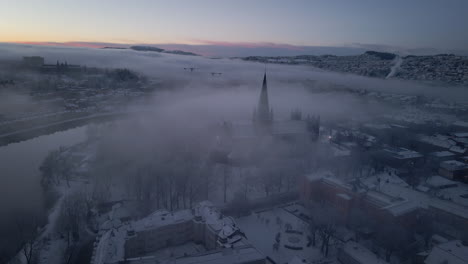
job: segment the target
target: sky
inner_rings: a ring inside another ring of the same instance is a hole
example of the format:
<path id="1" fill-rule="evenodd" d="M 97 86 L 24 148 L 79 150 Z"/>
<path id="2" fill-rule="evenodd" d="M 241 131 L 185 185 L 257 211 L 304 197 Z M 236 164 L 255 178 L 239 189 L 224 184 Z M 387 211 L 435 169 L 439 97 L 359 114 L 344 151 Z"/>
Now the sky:
<path id="1" fill-rule="evenodd" d="M 468 24 L 468 0 L 394 0 L 390 1 L 378 0 L 290 0 L 286 1 L 274 0 L 204 0 L 190 1 L 172 0 L 168 1 L 148 0 L 0 0 L 0 42 L 79 42 L 140 43 L 159 44 L 168 43 L 206 45 L 286 45 L 299 46 L 335 46 L 380 45 L 407 48 L 429 48 L 450 50 L 465 49 L 468 45 L 468 35 L 466 31 Z"/>

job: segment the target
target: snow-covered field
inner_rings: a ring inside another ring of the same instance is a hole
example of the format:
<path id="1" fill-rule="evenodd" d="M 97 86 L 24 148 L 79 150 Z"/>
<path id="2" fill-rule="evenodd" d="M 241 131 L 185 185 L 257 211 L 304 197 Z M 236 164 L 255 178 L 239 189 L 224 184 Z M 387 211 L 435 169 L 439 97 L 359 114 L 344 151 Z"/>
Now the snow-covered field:
<path id="1" fill-rule="evenodd" d="M 319 248 L 311 247 L 307 247 L 308 242 L 307 235 L 308 237 L 307 223 L 283 208 L 277 207 L 264 211 L 255 212 L 248 216 L 237 218 L 236 221 L 250 242 L 261 252 L 272 259 L 277 263 L 286 263 L 295 257 L 306 260 L 313 263 L 319 263 L 324 258 Z M 278 233 L 280 233 L 280 241 L 278 250 L 274 250 L 275 239 Z M 302 232 L 302 234 L 296 233 L 287 233 L 286 228 L 287 224 L 291 224 L 292 230 Z M 295 250 L 286 248 L 285 245 L 303 247 L 303 250 Z"/>

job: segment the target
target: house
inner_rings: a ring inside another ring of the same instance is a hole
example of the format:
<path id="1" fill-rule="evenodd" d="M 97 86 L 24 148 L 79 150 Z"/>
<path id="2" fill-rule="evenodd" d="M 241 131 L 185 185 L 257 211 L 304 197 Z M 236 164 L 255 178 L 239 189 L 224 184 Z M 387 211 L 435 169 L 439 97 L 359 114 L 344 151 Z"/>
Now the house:
<path id="1" fill-rule="evenodd" d="M 457 121 L 453 123 L 452 126 L 454 129 L 460 131 L 460 132 L 463 131 L 465 132 L 466 130 L 468 133 L 468 122 L 466 121 Z"/>
<path id="2" fill-rule="evenodd" d="M 404 148 L 386 147 L 381 151 L 376 154 L 376 158 L 381 164 L 385 166 L 389 166 L 396 169 L 409 169 L 414 167 L 418 164 L 424 163 L 424 156 L 420 153 L 413 150 L 408 149 Z"/>
<path id="3" fill-rule="evenodd" d="M 468 164 L 459 161 L 453 160 L 449 160 L 447 161 L 441 162 L 439 167 L 439 171 L 438 171 L 440 175 L 453 180 L 468 181 Z"/>
<path id="4" fill-rule="evenodd" d="M 386 264 L 387 262 L 383 260 L 378 258 L 375 254 L 361 245 L 353 241 L 348 241 L 339 251 L 337 257 L 340 263 L 345 264 Z"/>
<path id="5" fill-rule="evenodd" d="M 468 264 L 468 247 L 458 240 L 454 240 L 434 246 L 425 260 L 424 264 Z"/>
<path id="6" fill-rule="evenodd" d="M 435 176 L 432 176 L 427 179 L 425 184 L 432 189 L 433 189 L 437 190 L 450 188 L 459 186 L 458 185 L 457 182 L 455 182 L 446 178 L 437 175 L 433 175 Z"/>

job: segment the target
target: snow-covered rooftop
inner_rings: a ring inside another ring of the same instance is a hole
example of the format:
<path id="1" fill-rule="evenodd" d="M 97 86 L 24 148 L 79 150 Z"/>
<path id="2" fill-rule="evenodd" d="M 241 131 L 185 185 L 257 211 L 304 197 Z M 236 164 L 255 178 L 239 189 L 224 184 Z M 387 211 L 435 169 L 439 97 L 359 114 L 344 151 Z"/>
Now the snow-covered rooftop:
<path id="1" fill-rule="evenodd" d="M 419 158 L 423 156 L 418 152 L 404 148 L 386 148 L 383 150 L 391 154 L 394 158 L 401 159 L 408 159 Z"/>
<path id="2" fill-rule="evenodd" d="M 433 145 L 441 148 L 445 148 L 448 149 L 455 145 L 455 142 L 448 137 L 443 135 L 438 134 L 436 135 L 430 136 L 422 135 L 419 137 L 419 141 Z"/>
<path id="3" fill-rule="evenodd" d="M 453 240 L 455 241 L 451 241 L 436 246 L 432 249 L 425 261 L 426 264 L 438 264 L 442 263 L 451 264 L 468 264 L 468 247 L 463 245 L 461 241 L 457 240 Z"/>
<path id="4" fill-rule="evenodd" d="M 193 216 L 190 210 L 183 210 L 172 212 L 165 210 L 159 210 L 146 217 L 140 220 L 131 223 L 131 227 L 136 231 L 141 231 L 153 229 L 163 226 L 182 222 L 192 220 Z"/>
<path id="5" fill-rule="evenodd" d="M 448 157 L 454 156 L 455 154 L 449 151 L 436 151 L 438 152 L 433 152 L 428 155 L 439 158 Z"/>
<path id="6" fill-rule="evenodd" d="M 457 133 L 453 133 L 453 134 L 455 137 L 464 138 L 468 137 L 468 132 L 459 132 Z"/>
<path id="7" fill-rule="evenodd" d="M 350 241 L 345 244 L 343 248 L 343 252 L 354 260 L 352 263 L 369 264 L 383 264 L 388 263 L 381 259 L 380 259 L 373 253 L 364 247 L 357 243 L 353 241 Z"/>
<path id="8" fill-rule="evenodd" d="M 468 164 L 466 164 L 462 162 L 454 160 L 450 160 L 448 161 L 444 161 L 440 163 L 440 167 L 444 168 L 444 169 L 452 171 L 457 170 L 461 170 L 468 169 Z"/>
<path id="9" fill-rule="evenodd" d="M 462 121 L 457 121 L 452 124 L 456 126 L 468 128 L 468 122 Z"/>
<path id="10" fill-rule="evenodd" d="M 333 173 L 327 170 L 320 170 L 315 172 L 307 174 L 306 176 L 309 181 L 314 181 L 321 180 L 323 178 L 329 177 L 333 176 Z"/>
<path id="11" fill-rule="evenodd" d="M 451 186 L 452 187 L 456 187 L 457 185 L 457 183 L 453 181 L 443 177 L 436 175 L 430 177 L 426 180 L 426 184 L 434 188 L 446 188 Z"/>
<path id="12" fill-rule="evenodd" d="M 224 216 L 215 208 L 211 202 L 205 201 L 196 206 L 194 212 L 190 210 L 182 210 L 171 212 L 164 210 L 158 210 L 144 218 L 126 225 L 121 225 L 120 221 L 116 222 L 116 219 L 109 220 L 102 225 L 106 231 L 99 240 L 95 252 L 93 259 L 94 264 L 110 263 L 120 261 L 124 259 L 124 247 L 127 236 L 127 231 L 139 232 L 143 231 L 156 229 L 163 226 L 194 220 L 202 221 L 221 238 L 227 239 L 222 246 L 227 247 L 237 242 L 243 238 L 237 234 L 238 228 L 233 218 Z M 182 262 L 185 263 L 192 263 L 190 262 Z"/>

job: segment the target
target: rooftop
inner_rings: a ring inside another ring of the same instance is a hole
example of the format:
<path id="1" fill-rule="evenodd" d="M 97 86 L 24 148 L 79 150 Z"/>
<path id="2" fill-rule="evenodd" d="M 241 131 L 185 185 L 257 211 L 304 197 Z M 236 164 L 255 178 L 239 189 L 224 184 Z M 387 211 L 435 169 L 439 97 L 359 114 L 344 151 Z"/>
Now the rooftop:
<path id="1" fill-rule="evenodd" d="M 440 167 L 444 168 L 444 169 L 452 171 L 457 170 L 461 170 L 468 169 L 468 164 L 466 164 L 462 162 L 454 160 L 450 160 L 448 161 L 444 161 L 440 163 Z"/>
<path id="2" fill-rule="evenodd" d="M 350 241 L 345 244 L 343 248 L 343 252 L 344 252 L 355 260 L 356 263 L 365 264 L 383 264 L 388 263 L 381 259 L 380 259 L 373 253 L 364 247 L 357 243 L 353 241 Z"/>
<path id="3" fill-rule="evenodd" d="M 456 137 L 464 138 L 468 137 L 468 132 L 459 132 L 458 133 L 454 133 L 452 134 Z"/>
<path id="4" fill-rule="evenodd" d="M 132 235 L 128 235 L 129 231 L 139 232 L 156 229 L 160 227 L 193 220 L 198 221 L 202 221 L 214 232 L 221 238 L 227 239 L 219 245 L 227 248 L 232 246 L 241 244 L 242 237 L 236 232 L 239 230 L 233 218 L 224 216 L 215 208 L 211 202 L 205 201 L 199 203 L 193 211 L 189 210 L 182 210 L 171 212 L 164 210 L 158 210 L 146 217 L 128 224 L 115 227 L 111 225 L 98 241 L 93 259 L 93 263 L 98 264 L 117 262 L 124 259 L 124 251 L 125 241 Z M 142 261 L 147 261 L 152 258 L 136 258 L 132 261 L 141 261 L 134 263 L 147 263 Z M 185 263 L 193 263 L 191 262 L 182 262 Z"/>
<path id="5" fill-rule="evenodd" d="M 444 177 L 442 177 L 437 175 L 429 177 L 426 181 L 426 184 L 431 187 L 438 188 L 446 188 L 449 186 L 457 187 L 457 182 L 455 182 Z"/>
<path id="6" fill-rule="evenodd" d="M 464 127 L 468 128 L 468 122 L 462 121 L 457 121 L 452 124 L 456 126 Z"/>
<path id="7" fill-rule="evenodd" d="M 391 154 L 394 158 L 401 159 L 408 159 L 419 158 L 423 156 L 418 152 L 404 148 L 392 148 L 388 147 L 383 150 Z"/>
<path id="8" fill-rule="evenodd" d="M 422 135 L 419 137 L 419 141 L 433 145 L 441 148 L 445 148 L 448 149 L 455 145 L 455 142 L 448 137 L 443 135 L 438 134 L 432 136 Z"/>
<path id="9" fill-rule="evenodd" d="M 442 263 L 451 264 L 468 264 L 468 247 L 464 246 L 461 241 L 457 240 L 453 240 L 455 241 L 451 241 L 436 246 L 432 249 L 425 261 L 426 264 L 438 264 Z"/>
<path id="10" fill-rule="evenodd" d="M 433 152 L 428 155 L 439 158 L 454 156 L 455 154 L 449 151 L 436 151 L 438 152 Z"/>
<path id="11" fill-rule="evenodd" d="M 193 216 L 190 210 L 183 210 L 172 212 L 165 210 L 158 210 L 146 217 L 137 221 L 131 223 L 131 227 L 136 231 L 141 231 L 153 229 L 163 226 L 182 222 L 192 220 Z"/>

